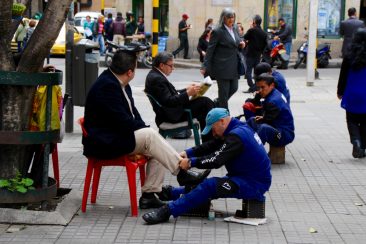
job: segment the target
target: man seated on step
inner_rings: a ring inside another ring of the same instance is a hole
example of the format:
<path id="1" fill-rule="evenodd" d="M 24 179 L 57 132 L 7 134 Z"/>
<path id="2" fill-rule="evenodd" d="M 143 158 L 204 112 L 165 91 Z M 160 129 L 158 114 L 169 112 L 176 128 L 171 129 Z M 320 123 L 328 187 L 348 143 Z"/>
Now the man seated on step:
<path id="1" fill-rule="evenodd" d="M 284 95 L 275 88 L 275 84 L 273 76 L 266 73 L 263 73 L 256 78 L 256 84 L 257 90 L 254 99 L 248 99 L 243 106 L 244 110 L 244 114 L 248 124 L 253 130 L 257 132 L 263 143 L 268 143 L 273 146 L 278 147 L 285 146 L 293 141 L 295 136 L 294 129 L 294 121 L 290 107 Z"/>
<path id="2" fill-rule="evenodd" d="M 185 109 L 190 109 L 192 113 L 193 118 L 196 118 L 199 122 L 202 131 L 205 126 L 205 118 L 208 112 L 214 107 L 214 103 L 210 98 L 203 96 L 198 97 L 194 99 L 190 99 L 190 97 L 195 96 L 199 93 L 201 86 L 197 84 L 191 84 L 186 88 L 181 90 L 177 90 L 172 83 L 168 80 L 168 76 L 174 71 L 174 59 L 172 54 L 168 52 L 161 52 L 154 58 L 152 70 L 147 75 L 145 83 L 145 92 L 153 96 L 163 107 L 153 107 L 156 117 L 155 121 L 158 126 L 164 122 L 176 123 L 178 122 L 187 121 L 187 114 L 185 113 Z M 202 136 L 202 141 L 207 141 L 213 138 L 210 136 Z"/>
<path id="3" fill-rule="evenodd" d="M 276 70 L 273 70 L 269 64 L 265 62 L 262 62 L 257 65 L 256 66 L 254 70 L 254 76 L 257 77 L 260 75 L 264 73 L 267 73 L 273 76 L 275 84 L 275 88 L 279 91 L 284 95 L 286 99 L 288 104 L 290 105 L 290 92 L 286 84 L 286 81 L 284 77 L 281 73 Z"/>
<path id="4" fill-rule="evenodd" d="M 188 169 L 192 167 L 203 169 L 219 168 L 225 166 L 228 173 L 223 177 L 212 177 L 205 180 L 189 192 L 184 187 L 176 188 L 171 186 L 167 198 L 172 201 L 166 205 L 143 215 L 142 218 L 149 224 L 155 224 L 168 221 L 171 215 L 177 217 L 187 212 L 191 209 L 196 208 L 205 203 L 211 199 L 225 198 L 254 199 L 261 201 L 265 200 L 264 193 L 269 190 L 271 184 L 270 161 L 263 145 L 259 137 L 246 123 L 242 122 L 235 118 L 230 117 L 228 110 L 224 108 L 214 108 L 208 114 L 206 118 L 206 126 L 202 133 L 207 134 L 211 132 L 215 139 L 184 151 L 180 155 L 184 158 L 179 165 L 184 169 Z"/>
<path id="5" fill-rule="evenodd" d="M 161 137 L 159 133 L 145 124 L 135 106 L 131 88 L 129 83 L 135 76 L 137 58 L 136 52 L 141 51 L 138 47 L 135 52 L 120 50 L 116 52 L 112 59 L 111 66 L 101 74 L 91 88 L 87 96 L 85 107 L 84 124 L 88 136 L 83 136 L 82 141 L 84 148 L 84 155 L 87 157 L 92 157 L 100 159 L 111 159 L 119 157 L 126 154 L 143 154 L 149 159 L 146 170 L 147 173 L 145 183 L 142 189 L 142 195 L 139 201 L 139 207 L 143 209 L 160 207 L 165 204 L 157 198 L 156 193 L 161 193 L 165 172 L 164 168 L 168 169 L 172 174 L 177 176 L 177 180 L 182 184 L 196 184 L 201 181 L 208 175 L 209 170 L 201 174 L 187 171 L 180 165 L 183 159 L 169 143 Z"/>

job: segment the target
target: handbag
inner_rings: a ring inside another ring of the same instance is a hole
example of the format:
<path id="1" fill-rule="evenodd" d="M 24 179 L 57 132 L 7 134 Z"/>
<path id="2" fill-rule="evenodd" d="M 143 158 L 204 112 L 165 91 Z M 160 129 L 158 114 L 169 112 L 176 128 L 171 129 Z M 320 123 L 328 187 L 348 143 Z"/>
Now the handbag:
<path id="1" fill-rule="evenodd" d="M 245 75 L 245 73 L 246 69 L 245 71 L 244 57 L 242 53 L 238 53 L 238 65 L 237 63 L 238 75 L 240 76 Z"/>

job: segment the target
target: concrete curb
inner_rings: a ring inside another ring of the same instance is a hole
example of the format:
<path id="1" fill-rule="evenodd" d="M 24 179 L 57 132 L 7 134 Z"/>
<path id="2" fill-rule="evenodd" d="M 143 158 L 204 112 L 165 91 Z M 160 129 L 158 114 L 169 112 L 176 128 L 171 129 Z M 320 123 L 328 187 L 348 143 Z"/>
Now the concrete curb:
<path id="1" fill-rule="evenodd" d="M 22 210 L 5 208 L 0 208 L 0 223 L 21 224 L 44 225 L 67 225 L 80 208 L 81 198 L 80 193 L 75 190 L 71 190 L 66 196 L 58 205 L 55 211 L 52 212 L 42 211 Z"/>

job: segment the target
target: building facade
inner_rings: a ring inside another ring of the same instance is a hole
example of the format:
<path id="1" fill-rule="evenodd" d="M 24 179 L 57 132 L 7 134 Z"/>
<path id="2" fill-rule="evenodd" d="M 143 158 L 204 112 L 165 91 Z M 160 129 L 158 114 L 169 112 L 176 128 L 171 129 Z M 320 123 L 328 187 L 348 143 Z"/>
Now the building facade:
<path id="1" fill-rule="evenodd" d="M 249 28 L 251 19 L 254 14 L 258 14 L 263 17 L 263 29 L 276 28 L 278 23 L 278 18 L 283 17 L 293 30 L 293 55 L 296 51 L 298 46 L 305 40 L 307 32 L 309 19 L 309 8 L 310 0 L 265 0 L 261 1 L 253 0 L 249 1 L 243 0 L 188 0 L 184 1 L 166 0 L 160 0 L 160 20 L 159 29 L 160 35 L 169 36 L 167 46 L 167 50 L 172 51 L 178 46 L 178 24 L 181 19 L 182 14 L 185 13 L 189 15 L 188 22 L 194 27 L 189 32 L 190 52 L 192 56 L 197 56 L 196 47 L 199 37 L 204 30 L 204 24 L 208 18 L 213 18 L 216 24 L 223 8 L 230 7 L 234 9 L 237 15 L 236 21 L 243 24 L 245 31 Z M 339 27 L 341 21 L 348 18 L 347 13 L 348 8 L 353 7 L 357 8 L 357 15 L 364 20 L 366 19 L 366 0 L 319 0 L 318 17 L 318 33 L 319 43 L 327 42 L 332 44 L 331 48 L 333 57 L 339 57 L 342 40 L 339 34 Z M 152 9 L 152 0 L 116 0 L 115 4 L 117 11 L 126 12 L 126 10 L 132 10 L 138 16 L 144 16 L 146 31 L 151 31 Z"/>

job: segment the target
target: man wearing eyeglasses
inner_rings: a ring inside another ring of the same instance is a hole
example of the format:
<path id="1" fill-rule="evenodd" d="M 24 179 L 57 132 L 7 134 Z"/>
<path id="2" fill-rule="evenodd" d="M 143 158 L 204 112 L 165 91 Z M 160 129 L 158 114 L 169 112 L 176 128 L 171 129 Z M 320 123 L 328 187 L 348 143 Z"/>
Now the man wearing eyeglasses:
<path id="1" fill-rule="evenodd" d="M 213 101 L 209 98 L 202 96 L 191 100 L 190 97 L 197 95 L 201 87 L 197 84 L 192 84 L 185 88 L 178 91 L 168 79 L 168 77 L 174 69 L 174 58 L 172 54 L 168 52 L 161 52 L 154 58 L 153 67 L 146 78 L 145 85 L 145 92 L 154 97 L 162 106 L 161 108 L 155 107 L 154 108 L 156 115 L 155 121 L 158 126 L 164 122 L 177 123 L 177 122 L 186 121 L 186 115 L 183 109 L 191 109 L 192 115 L 195 118 L 199 121 L 201 130 L 206 126 L 205 118 L 207 114 L 214 106 Z M 202 137 L 202 141 L 207 141 L 212 137 L 210 136 Z"/>

